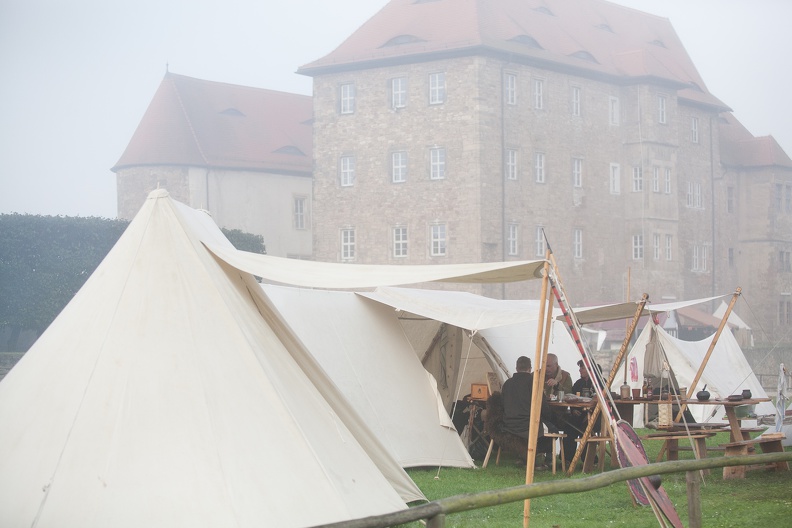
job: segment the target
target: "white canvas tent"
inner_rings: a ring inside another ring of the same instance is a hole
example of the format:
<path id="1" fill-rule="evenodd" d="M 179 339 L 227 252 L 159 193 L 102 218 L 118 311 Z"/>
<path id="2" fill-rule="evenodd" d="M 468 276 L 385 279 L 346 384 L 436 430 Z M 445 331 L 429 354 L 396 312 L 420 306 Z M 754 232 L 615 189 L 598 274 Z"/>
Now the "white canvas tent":
<path id="1" fill-rule="evenodd" d="M 702 363 L 713 337 L 698 341 L 683 341 L 673 337 L 662 328 L 650 321 L 645 326 L 616 375 L 616 382 L 623 382 L 625 364 L 628 369 L 627 383 L 633 388 L 641 388 L 643 381 L 647 346 L 650 342 L 659 344 L 668 361 L 678 386 L 689 387 Z M 699 381 L 694 390 L 694 394 L 703 388 L 705 384 L 713 399 L 741 393 L 742 389 L 750 389 L 754 397 L 767 397 L 766 393 L 750 367 L 734 337 L 728 328 L 724 328 Z M 725 411 L 722 406 L 702 405 L 691 405 L 689 409 L 697 422 L 724 422 Z M 634 427 L 644 427 L 644 406 L 638 405 L 634 411 Z M 757 404 L 755 411 L 757 415 L 771 414 L 775 412 L 771 402 Z"/>
<path id="2" fill-rule="evenodd" d="M 390 308 L 361 297 L 352 292 L 329 291 L 269 285 L 262 285 L 266 294 L 297 335 L 378 437 L 403 467 L 430 466 L 474 467 L 474 463 L 459 436 L 446 409 L 442 406 L 434 378 L 424 369 L 400 326 L 395 312 Z"/>
<path id="3" fill-rule="evenodd" d="M 215 259 L 202 245 L 201 239 L 220 245 L 225 241 L 207 215 L 172 201 L 164 191 L 155 191 L 97 270 L 39 340 L 0 383 L 0 526 L 34 526 L 127 527 L 306 526 L 397 510 L 423 495 L 296 341 L 288 341 L 288 334 L 264 299 L 254 278 Z"/>

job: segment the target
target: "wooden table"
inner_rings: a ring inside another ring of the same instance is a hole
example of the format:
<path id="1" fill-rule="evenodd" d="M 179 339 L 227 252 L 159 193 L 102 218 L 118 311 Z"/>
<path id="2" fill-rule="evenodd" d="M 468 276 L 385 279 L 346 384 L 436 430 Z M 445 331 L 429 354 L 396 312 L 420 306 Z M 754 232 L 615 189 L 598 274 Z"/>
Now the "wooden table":
<path id="1" fill-rule="evenodd" d="M 586 454 L 583 461 L 583 472 L 588 474 L 593 468 L 593 453 L 590 457 L 589 454 L 596 448 L 600 470 L 604 470 L 605 450 L 605 443 L 612 441 L 607 417 L 601 419 L 601 427 L 599 432 L 599 436 L 594 436 L 593 431 L 591 436 L 587 440 L 586 444 L 579 443 L 578 450 Z M 568 409 L 577 409 L 584 410 L 589 416 L 590 421 L 593 414 L 591 414 L 597 405 L 597 398 L 591 398 L 590 401 L 550 401 L 549 404 L 552 410 L 564 412 Z M 571 431 L 565 431 L 568 435 L 572 433 Z"/>
<path id="2" fill-rule="evenodd" d="M 752 398 L 734 401 L 726 399 L 713 399 L 705 401 L 701 401 L 697 399 L 685 400 L 681 400 L 681 403 L 687 405 L 723 405 L 725 409 L 726 415 L 729 423 L 731 442 L 735 442 L 745 440 L 751 440 L 747 433 L 744 435 L 741 430 L 741 419 L 736 416 L 736 408 L 741 405 L 754 405 L 758 403 L 771 401 L 770 398 Z"/>

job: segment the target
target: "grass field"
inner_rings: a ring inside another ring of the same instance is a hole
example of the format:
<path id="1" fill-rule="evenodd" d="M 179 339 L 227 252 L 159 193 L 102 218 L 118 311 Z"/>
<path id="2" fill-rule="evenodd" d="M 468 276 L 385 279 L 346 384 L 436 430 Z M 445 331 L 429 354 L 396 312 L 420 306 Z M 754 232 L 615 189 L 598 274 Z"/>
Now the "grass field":
<path id="1" fill-rule="evenodd" d="M 703 526 L 708 528 L 745 527 L 781 527 L 792 526 L 792 472 L 749 471 L 745 479 L 723 481 L 721 469 L 714 469 L 701 485 L 701 505 Z M 594 491 L 532 499 L 530 527 L 586 528 L 613 527 L 647 528 L 659 526 L 650 508 L 633 506 L 626 483 L 620 483 Z M 516 467 L 513 458 L 503 455 L 498 466 L 494 465 L 494 455 L 486 469 L 468 470 L 444 468 L 438 472 L 437 468 L 413 469 L 407 471 L 430 501 L 457 495 L 517 486 L 525 483 L 525 469 Z M 523 501 L 504 505 L 449 515 L 446 519 L 446 527 L 522 527 Z M 675 506 L 684 525 L 688 526 L 686 480 L 685 474 L 672 474 L 663 476 L 663 485 Z M 549 471 L 537 472 L 533 481 L 538 482 L 570 478 L 563 475 L 560 470 L 555 476 Z M 654 460 L 662 443 L 661 441 L 644 441 L 649 460 Z M 729 442 L 728 433 L 720 433 L 708 441 L 709 446 Z M 692 452 L 681 452 L 680 459 L 693 458 Z M 585 476 L 578 472 L 572 478 L 581 478 Z M 710 456 L 721 456 L 720 452 L 711 452 Z M 641 435 L 648 430 L 636 430 Z M 611 466 L 608 457 L 606 470 Z"/>

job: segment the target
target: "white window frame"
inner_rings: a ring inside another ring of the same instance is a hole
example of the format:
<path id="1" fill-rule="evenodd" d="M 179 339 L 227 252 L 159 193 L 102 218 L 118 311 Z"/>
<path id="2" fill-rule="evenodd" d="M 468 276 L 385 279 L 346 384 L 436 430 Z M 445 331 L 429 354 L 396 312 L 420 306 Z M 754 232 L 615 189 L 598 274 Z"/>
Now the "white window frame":
<path id="1" fill-rule="evenodd" d="M 307 203 L 307 198 L 304 196 L 293 196 L 293 227 L 297 230 L 306 230 Z"/>
<path id="2" fill-rule="evenodd" d="M 355 111 L 356 96 L 355 83 L 344 83 L 340 85 L 340 114 L 353 114 Z"/>
<path id="3" fill-rule="evenodd" d="M 699 209 L 703 208 L 702 191 L 701 182 L 694 182 L 693 190 L 694 200 L 694 207 Z"/>
<path id="4" fill-rule="evenodd" d="M 518 178 L 519 161 L 518 152 L 516 149 L 506 149 L 505 153 L 506 161 L 506 179 L 511 180 L 517 180 Z"/>
<path id="5" fill-rule="evenodd" d="M 396 258 L 406 258 L 408 255 L 408 228 L 405 226 L 395 226 L 392 231 L 393 251 L 393 256 Z"/>
<path id="6" fill-rule="evenodd" d="M 578 188 L 583 188 L 583 158 L 572 158 L 572 173 L 573 187 Z"/>
<path id="7" fill-rule="evenodd" d="M 504 74 L 504 88 L 505 100 L 507 105 L 517 105 L 517 75 L 513 73 L 508 73 L 508 72 Z"/>
<path id="8" fill-rule="evenodd" d="M 430 180 L 441 180 L 446 178 L 446 150 L 442 147 L 434 147 L 430 149 Z"/>
<path id="9" fill-rule="evenodd" d="M 434 257 L 443 256 L 447 256 L 447 231 L 446 224 L 435 224 L 430 226 L 430 255 Z"/>
<path id="10" fill-rule="evenodd" d="M 672 172 L 671 168 L 666 168 L 665 170 L 665 174 L 664 193 L 667 194 L 671 194 L 672 190 Z"/>
<path id="11" fill-rule="evenodd" d="M 534 163 L 535 179 L 536 183 L 546 183 L 545 158 L 545 154 L 542 152 L 536 152 L 534 155 Z"/>
<path id="12" fill-rule="evenodd" d="M 408 173 L 408 160 L 406 151 L 394 151 L 391 155 L 391 165 L 392 183 L 403 183 L 407 181 Z"/>
<path id="13" fill-rule="evenodd" d="M 620 194 L 620 165 L 617 163 L 610 163 L 610 169 L 609 178 L 610 194 L 616 195 Z"/>
<path id="14" fill-rule="evenodd" d="M 653 236 L 653 257 L 655 261 L 660 260 L 661 252 L 661 238 L 660 234 L 655 233 Z"/>
<path id="15" fill-rule="evenodd" d="M 699 122 L 698 117 L 693 116 L 695 117 L 691 117 L 691 142 L 698 144 L 699 142 Z"/>
<path id="16" fill-rule="evenodd" d="M 658 122 L 661 124 L 667 124 L 667 96 L 663 94 L 658 94 Z"/>
<path id="17" fill-rule="evenodd" d="M 356 255 L 356 233 L 354 228 L 345 228 L 341 230 L 341 260 L 346 261 L 354 260 Z"/>
<path id="18" fill-rule="evenodd" d="M 407 77 L 402 76 L 391 79 L 391 107 L 394 109 L 406 108 L 407 104 Z"/>
<path id="19" fill-rule="evenodd" d="M 573 254 L 574 258 L 579 259 L 583 259 L 583 230 L 579 228 L 575 228 L 573 231 Z"/>
<path id="20" fill-rule="evenodd" d="M 544 109 L 544 79 L 534 79 L 534 108 L 538 110 Z"/>
<path id="21" fill-rule="evenodd" d="M 665 237 L 665 257 L 666 261 L 671 261 L 673 256 L 672 249 L 672 245 L 673 239 L 672 235 L 668 234 Z"/>
<path id="22" fill-rule="evenodd" d="M 641 166 L 633 166 L 632 191 L 634 192 L 643 192 L 643 174 Z"/>
<path id="23" fill-rule="evenodd" d="M 698 245 L 694 245 L 692 249 L 693 250 L 692 257 L 692 271 L 698 271 L 699 269 L 699 247 Z"/>
<path id="24" fill-rule="evenodd" d="M 632 260 L 643 260 L 644 256 L 643 234 L 636 234 L 632 236 Z"/>
<path id="25" fill-rule="evenodd" d="M 355 156 L 341 156 L 339 163 L 340 179 L 340 185 L 343 187 L 349 187 L 354 185 L 355 181 L 356 160 Z"/>
<path id="26" fill-rule="evenodd" d="M 571 86 L 571 111 L 572 115 L 577 117 L 581 115 L 581 99 L 582 91 L 581 87 L 577 86 Z"/>
<path id="27" fill-rule="evenodd" d="M 445 72 L 437 72 L 429 74 L 429 105 L 436 105 L 443 104 L 446 99 L 446 87 Z"/>
<path id="28" fill-rule="evenodd" d="M 518 224 L 514 223 L 510 223 L 508 226 L 507 244 L 508 246 L 508 255 L 513 256 L 517 256 L 519 248 L 518 240 L 519 231 Z"/>
<path id="29" fill-rule="evenodd" d="M 609 99 L 609 124 L 615 126 L 620 125 L 620 102 L 618 97 L 610 96 Z"/>
<path id="30" fill-rule="evenodd" d="M 656 193 L 660 192 L 660 167 L 653 167 L 652 182 L 652 191 Z"/>
<path id="31" fill-rule="evenodd" d="M 536 227 L 535 234 L 535 256 L 544 258 L 546 255 L 546 240 L 545 240 L 543 227 L 544 226 L 540 225 Z"/>
<path id="32" fill-rule="evenodd" d="M 688 208 L 692 208 L 694 203 L 693 192 L 693 182 L 688 180 L 687 184 L 686 201 L 686 205 Z"/>

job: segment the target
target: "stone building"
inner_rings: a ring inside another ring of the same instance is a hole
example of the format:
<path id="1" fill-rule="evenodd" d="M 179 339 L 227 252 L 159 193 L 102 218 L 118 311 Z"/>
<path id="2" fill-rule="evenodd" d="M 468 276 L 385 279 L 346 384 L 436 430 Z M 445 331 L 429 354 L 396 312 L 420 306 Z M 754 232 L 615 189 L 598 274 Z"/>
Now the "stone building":
<path id="1" fill-rule="evenodd" d="M 150 191 L 159 187 L 166 188 L 173 198 L 192 207 L 208 210 L 219 227 L 262 235 L 269 255 L 297 258 L 310 258 L 312 253 L 311 213 L 312 175 L 312 106 L 311 97 L 294 94 L 208 81 L 167 73 L 121 158 L 112 170 L 116 173 L 119 218 L 133 219 Z"/>
<path id="2" fill-rule="evenodd" d="M 297 70 L 314 79 L 314 259 L 327 261 L 420 264 L 543 258 L 546 232 L 571 299 L 577 304 L 615 302 L 647 291 L 654 302 L 730 293 L 738 284 L 758 305 L 768 296 L 767 281 L 755 277 L 757 253 L 748 249 L 748 232 L 761 226 L 762 268 L 773 275 L 772 258 L 780 259 L 779 271 L 789 267 L 790 236 L 788 203 L 790 159 L 778 148 L 772 168 L 724 143 L 739 139 L 720 130 L 736 123 L 727 105 L 709 92 L 668 20 L 601 0 L 489 0 L 484 7 L 476 0 L 393 0 L 329 54 Z M 518 298 L 533 294 L 533 285 L 518 284 L 477 291 L 495 297 Z M 775 202 L 779 221 L 770 226 L 762 211 Z M 779 306 L 775 325 L 789 321 L 789 308 Z M 721 211 L 730 203 L 744 215 Z M 772 195 L 780 184 L 781 202 Z"/>

